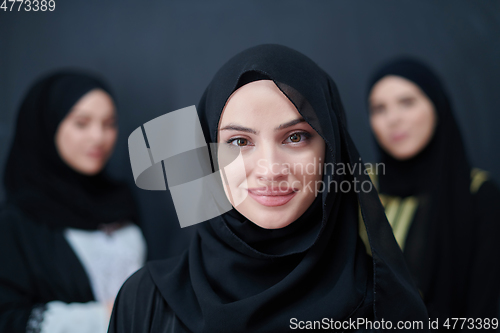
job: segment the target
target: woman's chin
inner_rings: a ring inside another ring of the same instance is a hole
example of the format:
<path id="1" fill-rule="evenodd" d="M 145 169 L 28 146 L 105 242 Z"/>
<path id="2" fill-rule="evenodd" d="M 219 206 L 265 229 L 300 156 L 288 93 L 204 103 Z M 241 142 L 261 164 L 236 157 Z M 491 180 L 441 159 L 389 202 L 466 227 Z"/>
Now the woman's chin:
<path id="1" fill-rule="evenodd" d="M 265 221 L 261 221 L 257 222 L 250 220 L 254 223 L 260 227 L 264 229 L 280 229 L 285 227 L 291 224 L 294 221 L 275 222 L 271 222 L 267 220 Z"/>
<path id="2" fill-rule="evenodd" d="M 265 229 L 278 229 L 286 227 L 292 223 L 302 215 L 303 211 L 297 210 L 298 206 L 298 202 L 291 200 L 285 204 L 277 206 L 265 206 L 253 200 L 253 198 L 249 197 L 240 205 L 235 208 L 249 220 L 258 226 Z M 303 209 L 305 211 L 309 204 Z"/>
<path id="3" fill-rule="evenodd" d="M 260 212 L 259 214 L 255 214 L 255 210 L 254 209 L 252 216 L 247 218 L 255 224 L 262 228 L 267 229 L 278 229 L 283 228 L 287 226 L 292 223 L 295 219 L 288 216 L 284 216 L 282 212 Z"/>
<path id="4" fill-rule="evenodd" d="M 409 149 L 407 150 L 393 150 L 391 153 L 392 156 L 396 159 L 402 161 L 408 160 L 412 158 L 417 155 L 419 151 L 415 149 Z"/>
<path id="5" fill-rule="evenodd" d="M 71 169 L 72 168 L 77 172 L 86 176 L 92 176 L 96 175 L 103 170 L 103 169 L 105 165 L 102 163 L 96 164 L 98 163 L 89 163 L 85 164 L 81 163 L 83 164 L 74 165 L 70 165 Z"/>

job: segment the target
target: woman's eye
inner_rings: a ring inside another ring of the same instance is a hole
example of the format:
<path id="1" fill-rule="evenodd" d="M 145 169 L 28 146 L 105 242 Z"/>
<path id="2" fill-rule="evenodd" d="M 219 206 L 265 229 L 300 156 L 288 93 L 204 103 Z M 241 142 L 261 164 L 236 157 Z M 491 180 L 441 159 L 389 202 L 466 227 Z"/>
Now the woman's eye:
<path id="1" fill-rule="evenodd" d="M 75 123 L 78 128 L 82 128 L 86 127 L 87 123 L 83 122 L 77 122 Z"/>
<path id="2" fill-rule="evenodd" d="M 408 99 L 403 99 L 401 102 L 402 105 L 406 107 L 412 106 L 414 103 L 415 102 L 414 99 L 410 98 L 406 98 Z"/>
<path id="3" fill-rule="evenodd" d="M 372 115 L 380 114 L 386 109 L 383 106 L 378 105 L 376 106 L 372 106 L 370 109 L 371 116 Z"/>
<path id="4" fill-rule="evenodd" d="M 310 138 L 312 136 L 308 133 L 304 132 L 297 132 L 288 136 L 286 142 L 294 143 L 298 143 L 303 142 Z"/>
<path id="5" fill-rule="evenodd" d="M 243 138 L 234 138 L 236 139 L 231 139 L 227 142 L 229 143 L 236 146 L 241 147 L 247 146 L 248 144 L 248 140 Z"/>
<path id="6" fill-rule="evenodd" d="M 295 133 L 293 134 L 289 137 L 292 142 L 300 142 L 301 140 L 301 135 L 299 133 Z"/>

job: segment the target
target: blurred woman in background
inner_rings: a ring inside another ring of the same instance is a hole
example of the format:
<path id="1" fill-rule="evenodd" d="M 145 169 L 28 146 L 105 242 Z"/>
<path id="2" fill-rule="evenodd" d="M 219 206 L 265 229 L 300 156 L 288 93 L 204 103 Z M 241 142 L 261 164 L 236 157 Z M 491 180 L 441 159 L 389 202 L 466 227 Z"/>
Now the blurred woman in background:
<path id="1" fill-rule="evenodd" d="M 412 59 L 398 59 L 387 64 L 377 71 L 369 85 L 370 124 L 378 144 L 380 160 L 385 166 L 385 170 L 376 175 L 380 197 L 395 235 L 427 306 L 431 319 L 438 318 L 441 325 L 449 318 L 497 318 L 500 283 L 500 244 L 497 239 L 500 232 L 500 191 L 484 171 L 471 167 L 464 146 L 447 94 L 438 77 L 425 65 Z"/>
<path id="2" fill-rule="evenodd" d="M 137 222 L 136 207 L 130 191 L 125 185 L 113 181 L 104 174 L 103 170 L 113 150 L 117 138 L 116 109 L 110 91 L 103 82 L 92 76 L 77 72 L 58 72 L 43 78 L 31 87 L 22 104 L 18 115 L 15 135 L 6 166 L 4 183 L 8 199 L 0 214 L 0 332 L 57 332 L 91 333 L 106 332 L 112 305 L 119 288 L 128 276 L 143 265 L 145 257 L 145 243 Z"/>

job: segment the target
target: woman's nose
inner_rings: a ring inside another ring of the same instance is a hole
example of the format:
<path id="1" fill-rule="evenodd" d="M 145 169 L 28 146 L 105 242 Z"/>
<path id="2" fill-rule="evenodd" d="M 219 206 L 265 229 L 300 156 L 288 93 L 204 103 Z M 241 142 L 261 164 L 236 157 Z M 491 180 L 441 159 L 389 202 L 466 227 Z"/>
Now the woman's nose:
<path id="1" fill-rule="evenodd" d="M 387 124 L 391 127 L 396 126 L 401 120 L 401 110 L 395 107 L 390 107 L 387 111 L 387 116 L 386 121 L 387 119 Z"/>
<path id="2" fill-rule="evenodd" d="M 290 169 L 289 168 L 289 164 L 285 163 L 285 159 L 282 155 L 283 153 L 279 151 L 278 147 L 273 146 L 269 145 L 270 146 L 262 147 L 257 163 L 256 172 L 256 176 L 264 181 L 271 182 L 278 182 L 287 179 Z"/>
<path id="3" fill-rule="evenodd" d="M 90 132 L 89 134 L 91 138 L 94 143 L 98 143 L 102 142 L 105 135 L 105 128 L 102 127 L 104 126 L 99 125 L 95 125 L 90 128 Z"/>

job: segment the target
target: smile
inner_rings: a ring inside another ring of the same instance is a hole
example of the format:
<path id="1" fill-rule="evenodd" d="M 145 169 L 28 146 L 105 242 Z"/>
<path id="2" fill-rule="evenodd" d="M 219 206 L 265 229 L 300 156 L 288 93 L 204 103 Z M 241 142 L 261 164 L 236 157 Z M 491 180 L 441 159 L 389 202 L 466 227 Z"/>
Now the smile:
<path id="1" fill-rule="evenodd" d="M 296 195 L 297 191 L 293 189 L 282 190 L 279 188 L 268 188 L 265 187 L 261 188 L 255 188 L 247 189 L 250 196 L 256 201 L 261 204 L 265 206 L 272 207 L 284 205 L 287 203 Z"/>

